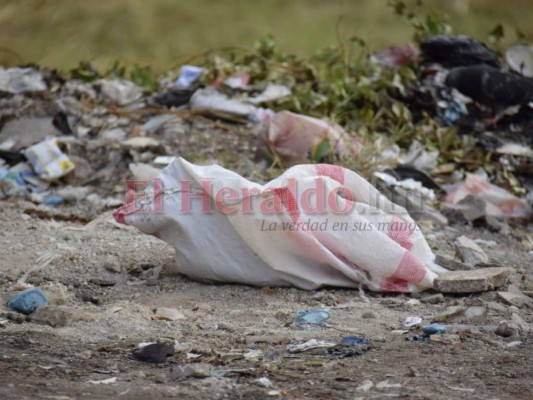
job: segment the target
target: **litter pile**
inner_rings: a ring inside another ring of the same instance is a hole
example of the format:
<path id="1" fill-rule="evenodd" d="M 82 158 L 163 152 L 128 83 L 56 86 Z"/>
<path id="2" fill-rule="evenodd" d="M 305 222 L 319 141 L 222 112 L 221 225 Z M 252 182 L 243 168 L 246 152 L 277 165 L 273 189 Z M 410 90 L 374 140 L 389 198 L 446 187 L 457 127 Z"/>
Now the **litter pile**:
<path id="1" fill-rule="evenodd" d="M 54 71 L 32 67 L 0 69 L 0 199 L 25 199 L 27 211 L 43 217 L 90 221 L 103 212 L 123 205 L 126 195 L 130 201 L 115 213 L 117 221 L 132 224 L 173 244 L 186 274 L 218 280 L 262 284 L 291 284 L 308 289 L 327 284 L 352 287 L 362 282 L 374 290 L 407 291 L 432 287 L 439 268 L 415 222 L 430 220 L 432 224 L 468 223 L 501 231 L 510 218 L 530 219 L 533 196 L 532 175 L 533 82 L 531 78 L 531 47 L 510 47 L 503 61 L 483 43 L 466 36 L 434 35 L 415 46 L 395 47 L 371 55 L 341 72 L 332 60 L 334 50 L 308 62 L 279 53 L 271 41 L 260 41 L 249 54 L 237 58 L 211 57 L 200 66 L 183 65 L 176 79 L 164 78 L 157 82 L 150 70 L 135 68 L 127 80 L 124 69 L 116 67 L 102 75 L 85 63 L 66 77 Z M 185 205 L 167 190 L 186 180 L 205 191 L 201 182 L 210 181 L 217 189 L 210 200 L 226 208 L 245 208 L 255 201 L 259 207 L 264 194 L 253 197 L 249 191 L 267 191 L 283 205 L 286 219 L 243 212 L 221 212 L 204 223 L 185 223 L 180 211 Z M 356 205 L 354 213 L 336 216 L 328 212 L 319 217 L 292 204 L 283 182 L 288 177 L 305 186 L 321 177 L 328 190 L 343 194 L 334 198 L 336 205 Z M 226 265 L 269 265 L 268 272 L 237 270 L 222 274 L 211 265 L 229 244 L 233 248 Z M 201 228 L 208 232 L 235 232 L 233 243 L 227 233 L 201 261 L 197 254 L 204 244 Z M 155 218 L 135 218 L 140 188 L 143 184 L 154 203 L 147 204 L 151 213 L 162 214 Z M 375 250 L 376 259 L 353 254 L 340 244 L 356 241 L 368 249 L 387 249 L 388 259 Z M 309 227 L 277 236 L 283 251 L 271 252 L 273 225 L 304 227 L 308 217 Z M 406 223 L 408 230 L 370 233 L 365 227 L 395 222 Z M 335 218 L 357 228 L 348 234 L 333 233 Z M 217 163 L 238 173 L 215 167 L 195 167 L 177 156 L 198 164 Z M 172 235 L 177 228 L 190 240 L 188 249 Z M 311 232 L 310 226 L 330 224 L 320 232 Z M 374 181 L 379 193 L 363 178 L 348 169 Z M 396 205 L 401 212 L 408 210 L 400 219 L 392 210 Z M 300 273 L 284 269 L 301 263 Z M 250 235 L 250 226 L 256 226 L 262 234 Z M 295 166 L 276 179 L 264 184 L 290 166 Z M 151 181 L 158 176 L 164 190 Z M 402 264 L 409 273 L 398 273 Z M 334 268 L 326 274 L 324 265 Z"/>

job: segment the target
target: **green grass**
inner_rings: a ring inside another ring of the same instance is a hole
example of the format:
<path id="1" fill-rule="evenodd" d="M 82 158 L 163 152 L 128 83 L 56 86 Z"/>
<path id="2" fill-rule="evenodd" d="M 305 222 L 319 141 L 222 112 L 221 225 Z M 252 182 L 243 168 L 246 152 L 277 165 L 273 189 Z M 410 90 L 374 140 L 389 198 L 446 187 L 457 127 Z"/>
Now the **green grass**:
<path id="1" fill-rule="evenodd" d="M 247 48 L 257 39 L 271 33 L 275 36 L 280 50 L 306 56 L 321 48 L 332 45 L 355 35 L 362 37 L 374 50 L 392 44 L 402 44 L 411 41 L 412 30 L 406 22 L 395 16 L 387 6 L 387 0 L 159 0 L 0 0 L 0 64 L 13 65 L 32 62 L 62 69 L 72 68 L 82 60 L 90 61 L 99 67 L 106 67 L 112 60 L 119 59 L 128 64 L 150 65 L 160 72 L 176 66 L 208 50 L 222 49 L 231 46 Z M 509 43 L 515 38 L 514 32 L 518 27 L 531 42 L 533 38 L 533 2 L 529 0 L 508 0 L 504 2 L 492 0 L 426 0 L 425 9 L 434 8 L 447 14 L 456 31 L 487 40 L 489 31 L 500 21 L 509 33 Z"/>

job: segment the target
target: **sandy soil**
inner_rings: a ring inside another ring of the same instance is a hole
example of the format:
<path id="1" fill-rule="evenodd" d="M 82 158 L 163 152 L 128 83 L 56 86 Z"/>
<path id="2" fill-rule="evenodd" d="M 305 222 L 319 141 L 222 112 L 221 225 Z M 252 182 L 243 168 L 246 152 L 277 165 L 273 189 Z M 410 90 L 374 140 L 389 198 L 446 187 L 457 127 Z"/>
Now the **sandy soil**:
<path id="1" fill-rule="evenodd" d="M 494 292 L 463 296 L 447 295 L 442 303 L 411 305 L 408 300 L 428 295 L 386 295 L 348 290 L 326 289 L 312 292 L 287 288 L 264 288 L 195 282 L 175 272 L 172 248 L 159 240 L 113 223 L 109 213 L 92 224 L 53 220 L 28 212 L 26 203 L 0 202 L 0 292 L 3 296 L 0 311 L 0 399 L 186 398 L 197 399 L 217 398 L 372 399 L 396 397 L 438 399 L 531 399 L 533 368 L 533 341 L 531 335 L 517 334 L 508 338 L 497 336 L 493 330 L 498 323 L 516 313 L 529 323 L 533 322 L 533 314 L 527 305 L 519 308 L 505 304 Z M 423 228 L 434 251 L 453 256 L 452 240 L 461 235 L 495 241 L 496 246 L 482 246 L 492 260 L 516 269 L 509 282 L 529 292 L 533 287 L 532 257 L 524 241 L 527 227 L 517 227 L 505 235 L 456 225 L 442 229 Z M 67 327 L 54 327 L 20 320 L 4 306 L 16 279 L 47 256 L 52 259 L 49 265 L 31 274 L 27 282 L 48 291 L 52 306 L 69 313 Z M 451 325 L 450 332 L 459 334 L 452 342 L 407 341 L 406 337 L 420 330 L 400 335 L 403 320 L 410 315 L 421 316 L 427 324 L 451 305 L 489 305 L 488 315 L 480 320 Z M 357 336 L 372 340 L 374 346 L 362 356 L 344 358 L 308 353 L 289 354 L 285 344 L 246 344 L 245 337 L 250 335 L 284 336 L 290 342 L 314 338 L 338 342 L 343 336 Z M 176 342 L 176 352 L 165 364 L 157 365 L 137 361 L 130 356 L 139 342 Z M 296 311 L 324 307 L 331 311 L 330 327 L 302 331 L 291 326 Z M 171 380 L 170 371 L 173 366 L 193 362 L 209 363 L 215 371 L 225 371 L 225 376 L 197 379 Z M 183 312 L 185 319 L 178 321 L 150 320 L 156 307 L 171 307 Z M 260 349 L 263 355 L 256 360 L 242 357 L 250 349 Z M 120 266 L 120 271 L 112 272 L 105 268 L 111 261 Z M 117 382 L 108 384 L 89 383 L 114 377 Z M 265 387 L 257 380 L 267 376 L 272 387 Z M 374 386 L 365 391 L 361 386 L 368 379 Z M 202 354 L 199 358 L 187 359 L 187 353 Z"/>

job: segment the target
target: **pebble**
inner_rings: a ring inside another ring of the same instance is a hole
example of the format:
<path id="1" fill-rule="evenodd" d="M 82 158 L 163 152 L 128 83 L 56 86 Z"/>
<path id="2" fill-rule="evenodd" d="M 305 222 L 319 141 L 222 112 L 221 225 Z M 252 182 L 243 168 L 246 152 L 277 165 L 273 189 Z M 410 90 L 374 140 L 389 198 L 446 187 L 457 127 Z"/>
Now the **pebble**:
<path id="1" fill-rule="evenodd" d="M 487 305 L 488 309 L 491 310 L 501 313 L 506 313 L 507 311 L 507 307 L 499 303 L 495 302 L 488 302 Z"/>
<path id="2" fill-rule="evenodd" d="M 245 337 L 245 343 L 248 345 L 258 343 L 281 344 L 285 344 L 289 342 L 289 338 L 288 336 L 280 335 L 251 335 Z"/>
<path id="3" fill-rule="evenodd" d="M 68 325 L 72 322 L 72 314 L 66 310 L 55 306 L 46 306 L 38 309 L 29 316 L 30 322 L 40 324 L 48 325 L 55 328 L 60 327 L 64 327 Z"/>
<path id="4" fill-rule="evenodd" d="M 372 311 L 366 311 L 362 314 L 362 318 L 371 319 L 375 319 L 377 317 L 375 313 Z"/>
<path id="5" fill-rule="evenodd" d="M 487 263 L 489 259 L 485 252 L 471 239 L 465 236 L 460 236 L 455 242 L 456 255 L 466 264 L 473 266 L 480 263 Z"/>
<path id="6" fill-rule="evenodd" d="M 495 331 L 495 334 L 502 337 L 510 337 L 514 335 L 518 332 L 518 327 L 509 321 L 504 320 L 499 323 Z"/>
<path id="7" fill-rule="evenodd" d="M 204 363 L 192 363 L 190 364 L 178 365 L 174 367 L 171 371 L 171 378 L 172 380 L 188 378 L 190 377 L 195 378 L 206 378 L 211 376 L 211 365 Z"/>
<path id="8" fill-rule="evenodd" d="M 445 299 L 443 295 L 444 294 L 439 293 L 437 294 L 436 294 L 424 297 L 419 300 L 423 303 L 432 304 L 437 304 L 443 302 Z"/>
<path id="9" fill-rule="evenodd" d="M 122 270 L 120 262 L 118 257 L 114 256 L 109 256 L 104 260 L 103 264 L 103 268 L 110 272 L 115 273 L 121 273 Z"/>
<path id="10" fill-rule="evenodd" d="M 525 295 L 511 292 L 498 292 L 498 296 L 507 303 L 514 306 L 519 307 L 519 308 L 531 302 L 529 298 Z"/>
<path id="11" fill-rule="evenodd" d="M 462 262 L 458 261 L 451 257 L 446 256 L 437 254 L 435 259 L 435 263 L 442 266 L 451 271 L 468 270 L 474 269 L 473 268 L 473 267 Z"/>
<path id="12" fill-rule="evenodd" d="M 155 314 L 155 319 L 160 320 L 173 321 L 177 321 L 182 320 L 186 318 L 184 314 L 176 309 L 172 308 L 157 308 Z"/>

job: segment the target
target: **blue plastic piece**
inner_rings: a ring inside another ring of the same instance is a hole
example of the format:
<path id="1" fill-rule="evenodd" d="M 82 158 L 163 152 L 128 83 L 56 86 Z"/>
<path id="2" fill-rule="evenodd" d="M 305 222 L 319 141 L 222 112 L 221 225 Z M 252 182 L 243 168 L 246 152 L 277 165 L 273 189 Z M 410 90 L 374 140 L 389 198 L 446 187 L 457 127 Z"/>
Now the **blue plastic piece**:
<path id="1" fill-rule="evenodd" d="M 441 334 L 445 333 L 447 329 L 445 326 L 436 324 L 431 324 L 433 325 L 429 325 L 422 327 L 422 331 L 426 334 L 430 335 L 437 334 Z"/>
<path id="2" fill-rule="evenodd" d="M 40 289 L 36 288 L 30 288 L 23 291 L 12 296 L 9 300 L 7 304 L 8 308 L 15 311 L 28 315 L 32 313 L 37 309 L 48 305 L 48 301 L 45 294 Z"/>
<path id="3" fill-rule="evenodd" d="M 368 340 L 361 338 L 352 336 L 348 336 L 348 337 L 343 338 L 340 343 L 342 345 L 348 346 L 355 345 L 370 345 L 370 343 Z"/>
<path id="4" fill-rule="evenodd" d="M 313 309 L 315 310 L 303 311 L 296 311 L 297 316 L 294 322 L 295 325 L 313 324 L 325 326 L 329 326 L 325 321 L 330 317 L 330 313 L 326 310 L 322 309 Z"/>
<path id="5" fill-rule="evenodd" d="M 44 198 L 41 203 L 45 205 L 54 206 L 64 203 L 64 199 L 62 196 L 56 195 L 51 195 Z"/>

